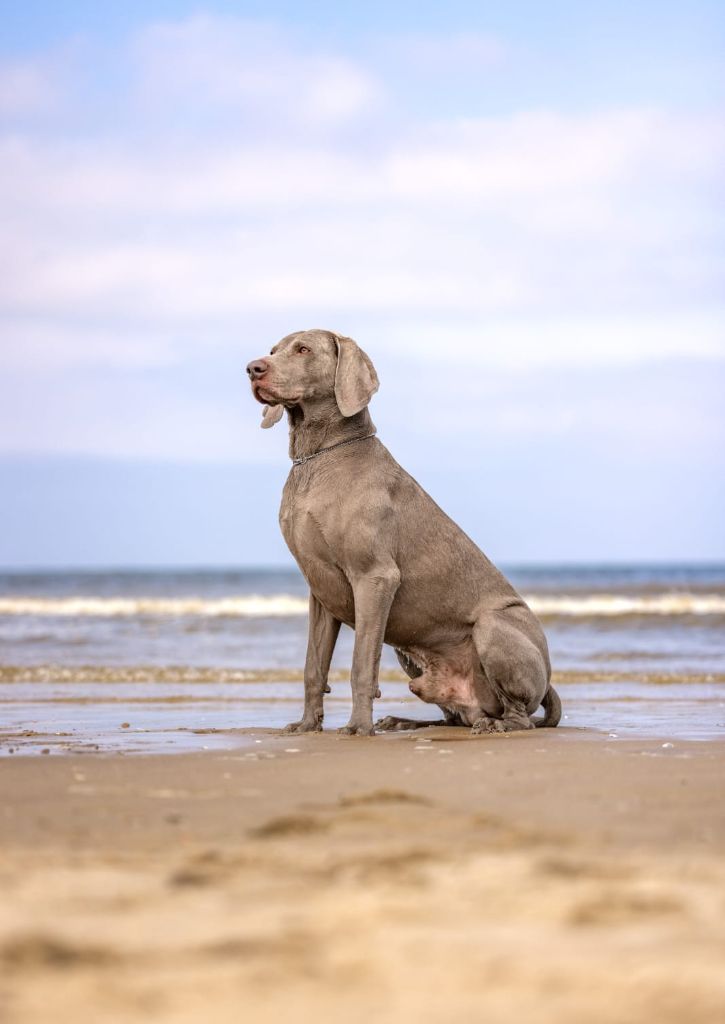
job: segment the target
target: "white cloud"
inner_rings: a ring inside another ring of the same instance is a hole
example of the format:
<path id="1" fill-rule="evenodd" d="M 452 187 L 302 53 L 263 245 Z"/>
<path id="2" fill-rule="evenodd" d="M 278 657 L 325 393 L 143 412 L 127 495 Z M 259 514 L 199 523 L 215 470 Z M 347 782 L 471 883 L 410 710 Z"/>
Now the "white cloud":
<path id="1" fill-rule="evenodd" d="M 0 350 L 0 366 L 5 371 L 30 371 L 37 376 L 52 374 L 60 370 L 99 368 L 105 370 L 155 368 L 168 367 L 179 359 L 173 336 L 169 332 L 141 330 L 136 326 L 116 324 L 112 325 L 102 324 L 42 321 L 23 318 L 18 321 L 9 321 L 4 325 L 3 340 Z"/>
<path id="2" fill-rule="evenodd" d="M 156 24 L 145 30 L 135 44 L 138 75 L 138 97 L 143 103 L 165 107 L 182 102 L 189 112 L 214 108 L 217 114 L 224 109 L 241 112 L 255 124 L 270 118 L 290 123 L 299 119 L 314 126 L 335 123 L 363 112 L 375 104 L 380 96 L 380 86 L 373 76 L 355 62 L 335 54 L 308 51 L 273 24 L 239 18 L 225 18 L 198 15 L 180 22 Z"/>
<path id="3" fill-rule="evenodd" d="M 493 34 L 474 31 L 447 34 L 428 35 L 419 33 L 396 36 L 383 41 L 381 47 L 383 53 L 405 67 L 427 75 L 457 75 L 488 71 L 504 62 L 507 47 L 501 38 Z"/>
<path id="4" fill-rule="evenodd" d="M 12 108 L 28 118 L 0 137 L 0 217 L 4 226 L 0 303 L 5 314 L 2 342 L 5 366 L 32 379 L 32 365 L 60 373 L 86 367 L 133 371 L 197 363 L 233 344 L 242 323 L 265 345 L 300 325 L 334 325 L 377 351 L 416 360 L 425 373 L 450 345 L 477 375 L 485 368 L 525 371 L 548 367 L 621 366 L 674 357 L 725 358 L 725 319 L 719 294 L 713 195 L 725 166 L 725 131 L 716 117 L 648 108 L 574 113 L 541 110 L 477 118 L 399 119 L 392 84 L 363 61 L 285 32 L 273 24 L 199 16 L 179 23 L 151 26 L 121 53 L 113 115 L 98 122 L 91 89 L 64 96 L 52 83 L 52 58 L 23 70 L 0 68 Z M 502 58 L 503 48 L 485 37 L 429 38 L 399 40 L 402 57 L 440 69 L 450 60 L 478 67 Z M 63 115 L 49 132 L 30 115 L 53 97 Z M 167 398 L 138 419 L 181 418 L 184 403 Z M 513 435 L 527 421 L 513 405 L 499 411 L 498 427 Z M 548 419 L 549 430 L 569 430 L 572 417 L 564 407 Z M 63 443 L 79 444 L 80 428 Z M 162 445 L 176 445 L 172 427 Z"/>
<path id="5" fill-rule="evenodd" d="M 27 61 L 15 61 L 0 65 L 0 117 L 16 117 L 34 114 L 53 107 L 55 100 L 55 96 L 50 69 L 39 62 Z"/>
<path id="6" fill-rule="evenodd" d="M 238 399 L 235 403 L 220 403 L 218 397 L 188 388 L 174 388 L 168 379 L 155 380 L 140 374 L 119 375 L 110 388 L 102 377 L 87 374 L 69 375 L 61 382 L 46 373 L 36 380 L 32 394 L 15 389 L 4 398 L 0 411 L 0 454 L 61 454 L 69 452 L 110 457 L 152 459 L 269 461 L 272 450 L 279 457 L 285 450 L 284 438 L 278 434 L 276 446 L 258 443 L 259 406 L 249 398 L 240 369 Z"/>
<path id="7" fill-rule="evenodd" d="M 9 136 L 1 142 L 3 188 L 15 204 L 95 214 L 102 205 L 111 216 L 123 217 L 130 213 L 182 214 L 249 213 L 268 205 L 293 211 L 318 202 L 330 208 L 392 203 L 429 209 L 497 212 L 516 220 L 535 216 L 537 228 L 568 230 L 567 203 L 573 207 L 572 226 L 579 230 L 583 223 L 603 231 L 614 206 L 652 189 L 671 188 L 673 199 L 684 186 L 678 209 L 702 185 L 716 182 L 725 164 L 725 127 L 720 119 L 641 110 L 576 116 L 536 112 L 482 120 L 413 126 L 409 132 L 362 151 L 343 140 L 253 140 L 247 144 L 236 136 L 199 145 L 193 140 L 151 142 L 140 148 L 133 138 L 31 140 Z"/>
<path id="8" fill-rule="evenodd" d="M 660 303 L 699 306 L 713 266 L 706 254 L 697 258 L 697 236 L 708 242 L 712 215 L 698 188 L 711 180 L 719 159 L 714 126 L 646 112 L 585 116 L 531 115 L 417 130 L 410 140 L 399 139 L 377 153 L 352 153 L 329 142 L 303 147 L 225 145 L 171 152 L 160 143 L 142 150 L 120 137 L 105 145 L 8 139 L 2 147 L 0 178 L 10 259 L 0 287 L 3 304 L 18 315 L 83 313 L 171 318 L 187 315 L 215 317 L 276 308 L 384 311 L 416 322 L 420 312 L 489 316 L 505 311 L 525 317 L 621 311 L 646 315 Z M 681 136 L 688 136 L 687 168 L 696 180 L 682 184 Z"/>
<path id="9" fill-rule="evenodd" d="M 579 368 L 615 365 L 621 367 L 630 367 L 639 363 L 656 362 L 682 356 L 694 359 L 725 358 L 725 317 L 721 314 L 705 314 L 694 310 L 665 317 L 656 314 L 627 316 L 607 315 L 586 318 L 546 317 L 501 319 L 496 317 L 459 322 L 447 328 L 444 323 L 425 324 L 421 322 L 395 329 L 390 340 L 394 349 L 426 362 L 440 359 L 441 346 L 450 347 L 469 365 L 530 372 L 549 367 Z"/>

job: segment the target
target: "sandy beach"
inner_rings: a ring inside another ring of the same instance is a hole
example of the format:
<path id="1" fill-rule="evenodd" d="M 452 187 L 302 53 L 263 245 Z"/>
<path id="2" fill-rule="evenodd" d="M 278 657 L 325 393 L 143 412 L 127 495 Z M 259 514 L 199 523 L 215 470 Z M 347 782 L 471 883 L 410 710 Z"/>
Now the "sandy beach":
<path id="1" fill-rule="evenodd" d="M 440 728 L 360 740 L 333 734 L 293 737 L 258 730 L 239 734 L 230 750 L 160 756 L 15 757 L 3 761 L 0 1013 L 7 1024 L 73 1020 L 78 1022 L 279 1020 L 422 1021 L 721 1022 L 725 1015 L 725 792 L 725 745 L 720 742 L 614 739 L 572 728 L 473 739 L 464 731 Z"/>

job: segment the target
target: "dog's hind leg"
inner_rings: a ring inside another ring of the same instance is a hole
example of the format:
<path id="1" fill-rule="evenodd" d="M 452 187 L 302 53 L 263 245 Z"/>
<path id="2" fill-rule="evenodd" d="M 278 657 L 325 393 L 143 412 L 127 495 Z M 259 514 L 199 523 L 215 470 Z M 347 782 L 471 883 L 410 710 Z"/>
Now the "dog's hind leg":
<path id="1" fill-rule="evenodd" d="M 530 716 L 541 703 L 547 691 L 549 679 L 548 665 L 542 653 L 516 622 L 507 621 L 503 613 L 490 611 L 480 617 L 473 628 L 473 639 L 495 707 L 495 713 L 483 714 L 473 723 L 473 733 L 504 732 L 533 729 L 535 725 Z"/>
<path id="2" fill-rule="evenodd" d="M 458 715 L 450 712 L 442 707 L 444 717 L 436 720 L 421 720 L 392 716 L 387 716 L 375 722 L 375 729 L 382 731 L 403 731 L 419 729 L 435 726 L 459 726 L 464 724 Z"/>

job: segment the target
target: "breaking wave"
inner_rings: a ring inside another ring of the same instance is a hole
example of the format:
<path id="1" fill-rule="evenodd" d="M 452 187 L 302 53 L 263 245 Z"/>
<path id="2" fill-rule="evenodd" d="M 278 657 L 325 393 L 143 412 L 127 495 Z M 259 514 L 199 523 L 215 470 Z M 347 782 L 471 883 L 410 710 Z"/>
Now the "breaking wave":
<path id="1" fill-rule="evenodd" d="M 122 597 L 0 598 L 0 615 L 27 615 L 61 617 L 98 617 L 102 618 L 155 616 L 162 617 L 243 617 L 256 618 L 305 615 L 308 610 L 308 598 L 284 595 L 218 598 L 214 599 L 190 597 L 166 598 L 134 597 Z"/>
<path id="2" fill-rule="evenodd" d="M 251 618 L 290 617 L 306 615 L 308 608 L 308 600 L 299 596 L 281 594 L 262 596 L 255 595 L 219 598 L 181 597 L 168 598 L 144 597 L 0 597 L 0 616 L 80 617 L 112 618 L 153 617 L 228 617 Z M 525 599 L 533 611 L 544 618 L 561 617 L 693 616 L 725 615 L 725 594 L 670 593 L 650 595 L 601 594 L 582 595 L 530 595 Z"/>
<path id="3" fill-rule="evenodd" d="M 582 596 L 533 596 L 527 599 L 532 610 L 543 617 L 552 616 L 606 617 L 656 615 L 660 616 L 707 615 L 725 615 L 725 594 L 711 594 L 670 593 L 653 595 L 631 595 L 601 594 Z"/>

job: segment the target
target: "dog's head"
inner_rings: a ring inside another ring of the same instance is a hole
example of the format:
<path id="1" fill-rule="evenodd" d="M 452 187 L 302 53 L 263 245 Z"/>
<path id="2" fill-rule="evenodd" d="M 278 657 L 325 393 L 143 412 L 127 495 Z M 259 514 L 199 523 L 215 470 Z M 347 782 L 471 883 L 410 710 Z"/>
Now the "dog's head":
<path id="1" fill-rule="evenodd" d="M 365 408 L 380 385 L 372 362 L 353 340 L 327 330 L 313 329 L 288 335 L 272 348 L 270 355 L 253 361 L 247 367 L 253 395 L 265 408 L 261 425 L 265 428 L 270 427 L 281 418 L 284 408 L 305 407 L 334 399 L 342 416 L 351 417 Z"/>

